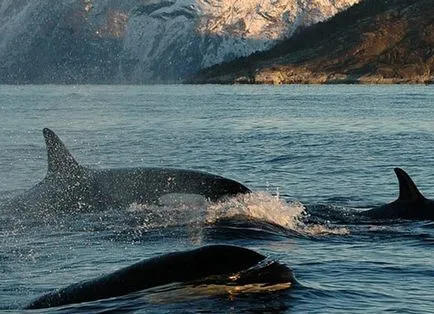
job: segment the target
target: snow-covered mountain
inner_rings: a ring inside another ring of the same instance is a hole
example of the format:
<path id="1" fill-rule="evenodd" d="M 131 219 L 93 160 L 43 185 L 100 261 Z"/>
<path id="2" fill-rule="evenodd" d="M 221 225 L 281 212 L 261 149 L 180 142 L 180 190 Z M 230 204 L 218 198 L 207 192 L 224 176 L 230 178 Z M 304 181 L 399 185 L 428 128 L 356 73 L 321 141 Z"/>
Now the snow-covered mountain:
<path id="1" fill-rule="evenodd" d="M 297 28 L 321 21 L 354 4 L 360 0 L 76 0 L 55 1 L 51 0 L 0 0 L 0 78 L 0 82 L 82 82 L 115 82 L 130 83 L 153 82 L 174 82 L 183 80 L 202 68 L 268 48 L 278 40 L 289 37 Z"/>

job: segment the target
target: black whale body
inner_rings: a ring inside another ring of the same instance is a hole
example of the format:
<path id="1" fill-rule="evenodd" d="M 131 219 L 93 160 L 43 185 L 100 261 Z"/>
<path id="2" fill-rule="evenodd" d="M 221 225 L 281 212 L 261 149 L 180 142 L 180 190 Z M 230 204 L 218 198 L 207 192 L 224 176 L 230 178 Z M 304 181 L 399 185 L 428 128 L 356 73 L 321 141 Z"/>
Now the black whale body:
<path id="1" fill-rule="evenodd" d="M 395 168 L 394 170 L 399 182 L 399 196 L 395 201 L 360 213 L 360 215 L 375 219 L 387 220 L 394 219 L 423 220 L 434 220 L 434 201 L 424 197 L 408 174 L 402 168 Z"/>
<path id="2" fill-rule="evenodd" d="M 126 206 L 132 203 L 147 204 L 157 204 L 166 196 L 191 195 L 198 195 L 210 201 L 216 201 L 225 196 L 231 196 L 241 193 L 250 193 L 249 189 L 240 183 L 224 177 L 200 171 L 192 170 L 168 168 L 131 168 L 109 169 L 93 169 L 79 165 L 56 134 L 46 127 L 43 132 L 47 148 L 48 170 L 45 178 L 29 190 L 13 198 L 2 205 L 13 210 L 41 211 L 58 210 L 65 210 L 79 208 L 97 208 Z"/>
<path id="3" fill-rule="evenodd" d="M 141 290 L 171 283 L 193 281 L 204 278 L 206 283 L 213 283 L 210 276 L 223 275 L 228 275 L 228 278 L 242 271 L 253 267 L 266 258 L 262 254 L 245 248 L 227 245 L 210 245 L 193 250 L 171 253 L 142 261 L 104 276 L 90 280 L 77 283 L 56 291 L 49 293 L 38 298 L 26 306 L 25 309 L 38 309 L 91 301 L 124 295 Z M 240 284 L 255 283 L 260 282 L 266 284 L 290 283 L 293 279 L 291 270 L 282 264 L 274 263 L 274 272 L 269 271 L 240 280 Z"/>

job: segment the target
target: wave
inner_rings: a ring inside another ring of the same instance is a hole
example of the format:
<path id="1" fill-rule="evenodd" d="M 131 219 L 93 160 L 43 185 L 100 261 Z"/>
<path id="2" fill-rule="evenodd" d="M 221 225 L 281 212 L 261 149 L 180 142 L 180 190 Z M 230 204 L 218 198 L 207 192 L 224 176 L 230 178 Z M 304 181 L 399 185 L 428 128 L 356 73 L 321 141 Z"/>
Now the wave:
<path id="1" fill-rule="evenodd" d="M 333 227 L 326 224 L 310 223 L 305 223 L 306 207 L 300 202 L 287 202 L 278 195 L 274 195 L 263 191 L 246 194 L 241 194 L 216 203 L 209 203 L 196 205 L 192 203 L 175 206 L 167 206 L 145 205 L 134 203 L 127 207 L 127 212 L 134 215 L 138 222 L 137 229 L 143 231 L 149 231 L 153 229 L 184 226 L 211 227 L 217 228 L 230 229 L 234 232 L 245 231 L 262 231 L 282 235 L 317 236 L 334 234 L 339 235 L 345 235 L 349 233 L 349 229 L 342 227 Z"/>
<path id="2" fill-rule="evenodd" d="M 314 236 L 334 234 L 344 235 L 349 233 L 349 229 L 341 227 L 339 228 L 329 226 L 325 224 L 311 223 L 306 223 L 305 219 L 307 215 L 305 206 L 300 201 L 291 202 L 287 202 L 278 195 L 273 195 L 267 192 L 256 192 L 251 194 L 239 195 L 228 200 L 226 202 L 213 204 L 208 208 L 207 223 L 214 223 L 233 218 L 237 220 L 243 218 L 247 221 L 251 222 L 253 226 L 263 227 L 266 225 L 273 231 L 279 230 L 285 233 L 296 234 L 304 236 Z"/>

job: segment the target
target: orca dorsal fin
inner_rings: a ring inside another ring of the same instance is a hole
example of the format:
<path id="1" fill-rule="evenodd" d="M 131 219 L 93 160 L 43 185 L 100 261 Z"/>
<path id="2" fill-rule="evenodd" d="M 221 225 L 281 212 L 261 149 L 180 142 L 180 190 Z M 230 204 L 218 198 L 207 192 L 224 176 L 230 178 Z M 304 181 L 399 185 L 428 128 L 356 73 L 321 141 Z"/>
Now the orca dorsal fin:
<path id="1" fill-rule="evenodd" d="M 51 130 L 47 128 L 43 128 L 43 134 L 45 139 L 47 150 L 48 168 L 47 175 L 57 175 L 68 176 L 74 174 L 80 167 L 77 162 L 57 135 Z"/>
<path id="2" fill-rule="evenodd" d="M 395 168 L 394 170 L 399 182 L 399 190 L 400 188 L 399 196 L 398 200 L 408 201 L 412 201 L 424 199 L 426 198 L 422 195 L 413 181 L 410 177 L 403 169 L 399 168 Z"/>

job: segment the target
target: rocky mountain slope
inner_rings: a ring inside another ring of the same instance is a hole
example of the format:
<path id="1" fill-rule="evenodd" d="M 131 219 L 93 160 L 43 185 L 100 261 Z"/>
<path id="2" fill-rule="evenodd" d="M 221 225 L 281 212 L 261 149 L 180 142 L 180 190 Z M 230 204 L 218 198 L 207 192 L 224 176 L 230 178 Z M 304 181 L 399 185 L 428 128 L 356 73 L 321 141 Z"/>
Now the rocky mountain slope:
<path id="1" fill-rule="evenodd" d="M 270 83 L 274 84 L 291 83 L 434 83 L 434 2 L 430 0 L 365 0 L 338 14 L 326 22 L 317 24 L 301 31 L 290 39 L 265 52 L 259 53 L 247 58 L 239 59 L 229 63 L 203 70 L 192 82 L 199 83 Z"/>
<path id="2" fill-rule="evenodd" d="M 134 83 L 179 82 L 205 67 L 272 47 L 278 41 L 289 37 L 298 29 L 326 19 L 360 0 L 140 0 L 66 0 L 62 1 L 42 0 L 0 0 L 0 83 Z"/>

